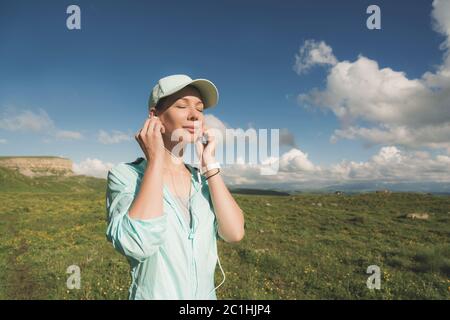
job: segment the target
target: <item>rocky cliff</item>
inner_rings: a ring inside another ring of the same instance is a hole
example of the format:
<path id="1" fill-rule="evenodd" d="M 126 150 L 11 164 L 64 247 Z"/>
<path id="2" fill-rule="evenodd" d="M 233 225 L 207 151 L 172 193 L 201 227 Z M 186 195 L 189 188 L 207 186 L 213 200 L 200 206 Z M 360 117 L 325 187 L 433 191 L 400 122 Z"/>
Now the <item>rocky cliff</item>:
<path id="1" fill-rule="evenodd" d="M 30 177 L 41 176 L 57 175 L 70 176 L 74 175 L 72 168 L 72 161 L 66 158 L 50 156 L 34 156 L 36 157 L 19 156 L 15 157 L 11 156 L 6 157 L 0 157 L 0 166 L 19 171 L 22 174 Z"/>

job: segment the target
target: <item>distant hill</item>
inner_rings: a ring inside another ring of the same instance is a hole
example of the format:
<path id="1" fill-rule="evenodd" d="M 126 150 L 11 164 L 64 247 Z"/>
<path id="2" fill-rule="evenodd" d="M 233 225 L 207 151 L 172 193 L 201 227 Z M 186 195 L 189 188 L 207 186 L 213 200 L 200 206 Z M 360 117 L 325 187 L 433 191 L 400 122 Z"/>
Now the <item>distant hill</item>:
<path id="1" fill-rule="evenodd" d="M 0 166 L 0 192 L 38 192 L 42 193 L 51 192 L 86 192 L 90 191 L 105 192 L 106 188 L 106 180 L 98 178 L 81 175 L 73 175 L 67 176 L 61 175 L 41 176 L 29 177 L 22 174 L 18 171 Z"/>
<path id="2" fill-rule="evenodd" d="M 390 182 L 379 182 L 375 183 L 371 182 L 367 182 L 365 183 L 349 183 L 341 185 L 337 185 L 329 186 L 322 190 L 326 192 L 343 191 L 351 193 L 372 192 L 376 190 L 380 190 L 385 189 L 395 192 L 420 192 L 438 194 L 450 194 L 450 183 L 434 182 L 400 182 L 396 183 Z"/>
<path id="3" fill-rule="evenodd" d="M 240 194 L 259 195 L 273 195 L 284 196 L 288 196 L 291 194 L 287 192 L 278 191 L 267 189 L 260 189 L 240 188 L 229 188 L 232 193 Z"/>
<path id="4" fill-rule="evenodd" d="M 322 194 L 334 193 L 338 191 L 344 192 L 350 194 L 356 194 L 376 191 L 385 189 L 394 192 L 403 192 L 424 193 L 441 194 L 445 195 L 450 194 L 450 183 L 446 182 L 435 182 L 431 181 L 413 182 L 390 182 L 368 181 L 363 182 L 345 182 L 328 185 L 315 185 L 311 183 L 308 185 L 301 185 L 299 186 L 292 182 L 283 184 L 281 183 L 269 185 L 261 185 L 258 187 L 288 193 L 292 195 L 297 194 L 321 193 Z M 247 185 L 242 187 L 249 188 L 251 187 Z"/>
<path id="5" fill-rule="evenodd" d="M 0 167 L 6 168 L 17 171 L 22 174 L 29 177 L 46 176 L 69 176 L 74 175 L 72 168 L 73 164 L 71 159 L 52 156 L 0 156 Z"/>

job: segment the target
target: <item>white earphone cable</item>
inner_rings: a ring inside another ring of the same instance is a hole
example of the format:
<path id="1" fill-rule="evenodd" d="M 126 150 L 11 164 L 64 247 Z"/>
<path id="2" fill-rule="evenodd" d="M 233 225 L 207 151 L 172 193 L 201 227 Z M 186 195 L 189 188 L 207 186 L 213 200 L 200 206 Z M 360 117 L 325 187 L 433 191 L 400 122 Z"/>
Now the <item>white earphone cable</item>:
<path id="1" fill-rule="evenodd" d="M 222 273 L 223 277 L 223 279 L 221 283 L 216 287 L 209 292 L 208 296 L 214 291 L 216 290 L 225 282 L 226 278 L 224 271 L 221 265 L 219 255 L 218 256 L 218 263 Z"/>

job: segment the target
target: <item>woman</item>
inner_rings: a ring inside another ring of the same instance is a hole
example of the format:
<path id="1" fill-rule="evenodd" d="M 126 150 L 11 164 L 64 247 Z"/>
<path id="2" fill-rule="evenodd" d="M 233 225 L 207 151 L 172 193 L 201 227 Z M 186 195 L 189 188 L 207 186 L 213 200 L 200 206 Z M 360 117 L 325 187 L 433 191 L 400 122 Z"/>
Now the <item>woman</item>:
<path id="1" fill-rule="evenodd" d="M 203 110 L 218 103 L 218 93 L 214 84 L 206 79 L 193 80 L 185 75 L 173 75 L 160 79 L 154 87 L 149 100 L 149 117 L 135 137 L 146 157 L 131 163 L 120 163 L 108 172 L 106 203 L 108 217 L 107 238 L 119 252 L 126 256 L 131 266 L 132 283 L 129 292 L 129 299 L 217 299 L 214 286 L 214 273 L 218 257 L 216 240 L 220 238 L 229 243 L 239 242 L 244 236 L 244 215 L 224 183 L 220 173 L 220 167 L 215 158 L 215 138 L 203 123 Z M 200 160 L 200 170 L 184 162 L 182 158 L 184 147 L 189 143 L 194 143 Z M 203 144 L 200 139 L 207 135 L 207 143 Z"/>

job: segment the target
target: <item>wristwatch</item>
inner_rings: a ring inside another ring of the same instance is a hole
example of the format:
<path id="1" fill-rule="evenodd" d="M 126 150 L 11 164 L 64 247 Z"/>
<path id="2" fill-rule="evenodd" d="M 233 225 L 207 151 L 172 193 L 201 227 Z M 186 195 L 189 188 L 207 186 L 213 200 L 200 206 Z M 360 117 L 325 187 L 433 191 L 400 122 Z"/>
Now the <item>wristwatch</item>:
<path id="1" fill-rule="evenodd" d="M 219 162 L 215 162 L 215 163 L 208 164 L 207 166 L 202 167 L 200 171 L 201 171 L 201 174 L 203 174 L 212 169 L 219 168 L 220 168 L 220 164 Z"/>

